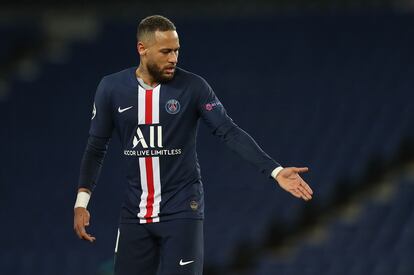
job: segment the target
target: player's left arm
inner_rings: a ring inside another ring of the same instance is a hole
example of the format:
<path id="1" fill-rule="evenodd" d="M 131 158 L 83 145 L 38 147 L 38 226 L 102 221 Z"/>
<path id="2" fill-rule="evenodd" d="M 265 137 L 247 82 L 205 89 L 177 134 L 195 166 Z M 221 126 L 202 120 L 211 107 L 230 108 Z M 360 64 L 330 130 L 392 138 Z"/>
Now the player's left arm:
<path id="1" fill-rule="evenodd" d="M 313 191 L 308 184 L 304 181 L 300 175 L 302 173 L 306 173 L 309 169 L 306 167 L 299 167 L 301 168 L 293 167 L 288 167 L 286 168 L 282 168 L 278 174 L 273 178 L 277 181 L 281 188 L 295 196 L 295 197 L 303 199 L 307 201 L 311 200 L 313 195 Z"/>
<path id="2" fill-rule="evenodd" d="M 205 82 L 201 90 L 202 92 L 199 99 L 199 111 L 200 115 L 209 128 L 212 129 L 212 133 L 222 139 L 230 149 L 252 164 L 259 168 L 261 172 L 273 178 L 277 181 L 281 188 L 295 196 L 306 201 L 312 199 L 313 191 L 309 186 L 302 178 L 300 174 L 309 171 L 306 167 L 302 168 L 292 167 L 284 168 L 263 151 L 251 136 L 235 124 L 231 118 L 227 114 L 226 110 L 209 85 Z"/>

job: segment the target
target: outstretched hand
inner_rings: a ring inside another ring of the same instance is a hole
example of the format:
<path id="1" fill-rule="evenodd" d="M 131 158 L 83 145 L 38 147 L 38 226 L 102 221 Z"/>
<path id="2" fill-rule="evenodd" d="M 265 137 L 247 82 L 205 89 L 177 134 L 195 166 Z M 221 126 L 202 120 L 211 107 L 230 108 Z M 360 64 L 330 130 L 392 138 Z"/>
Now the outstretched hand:
<path id="1" fill-rule="evenodd" d="M 276 180 L 279 184 L 281 188 L 290 193 L 294 196 L 303 200 L 308 201 L 312 199 L 313 192 L 307 183 L 303 180 L 299 174 L 302 173 L 307 172 L 309 169 L 306 167 L 299 168 L 295 167 L 290 167 L 286 168 L 283 168 L 279 173 L 276 178 Z"/>
<path id="2" fill-rule="evenodd" d="M 78 207 L 74 209 L 74 229 L 76 233 L 80 239 L 86 240 L 92 243 L 97 239 L 91 235 L 87 233 L 85 227 L 89 226 L 90 216 L 90 215 L 89 211 L 85 208 L 81 207 Z"/>

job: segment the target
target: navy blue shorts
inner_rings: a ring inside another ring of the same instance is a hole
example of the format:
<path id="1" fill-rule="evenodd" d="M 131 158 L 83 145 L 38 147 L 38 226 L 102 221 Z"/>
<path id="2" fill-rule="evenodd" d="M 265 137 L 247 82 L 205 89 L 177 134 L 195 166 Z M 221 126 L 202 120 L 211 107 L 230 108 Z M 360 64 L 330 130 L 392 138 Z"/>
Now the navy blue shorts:
<path id="1" fill-rule="evenodd" d="M 141 224 L 120 224 L 120 226 L 115 251 L 115 275 L 202 275 L 203 265 L 203 221 L 192 219 L 178 219 L 159 223 Z"/>

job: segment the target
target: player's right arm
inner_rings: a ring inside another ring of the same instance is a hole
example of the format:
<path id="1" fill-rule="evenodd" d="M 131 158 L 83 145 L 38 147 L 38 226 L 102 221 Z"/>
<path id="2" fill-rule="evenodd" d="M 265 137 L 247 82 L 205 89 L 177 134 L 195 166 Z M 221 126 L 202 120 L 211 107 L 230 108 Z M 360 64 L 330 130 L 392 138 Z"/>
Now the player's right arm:
<path id="1" fill-rule="evenodd" d="M 93 111 L 88 141 L 81 163 L 77 197 L 74 208 L 74 230 L 79 238 L 85 240 L 92 242 L 96 240 L 93 236 L 87 233 L 85 227 L 89 226 L 90 222 L 90 214 L 87 208 L 88 203 L 93 190 L 99 177 L 103 162 L 113 129 L 113 124 L 111 103 L 108 85 L 107 85 L 105 77 L 98 86 L 95 96 L 95 101 L 93 107 Z"/>
<path id="2" fill-rule="evenodd" d="M 87 233 L 85 227 L 89 226 L 90 218 L 90 214 L 86 207 L 79 206 L 75 205 L 81 202 L 77 202 L 83 198 L 82 197 L 82 195 L 87 197 L 89 195 L 90 198 L 91 191 L 89 189 L 83 188 L 79 188 L 78 191 L 78 196 L 77 201 L 75 204 L 74 213 L 74 229 L 77 235 L 80 239 L 82 239 L 86 240 L 90 242 L 95 242 L 96 238 L 90 234 Z"/>

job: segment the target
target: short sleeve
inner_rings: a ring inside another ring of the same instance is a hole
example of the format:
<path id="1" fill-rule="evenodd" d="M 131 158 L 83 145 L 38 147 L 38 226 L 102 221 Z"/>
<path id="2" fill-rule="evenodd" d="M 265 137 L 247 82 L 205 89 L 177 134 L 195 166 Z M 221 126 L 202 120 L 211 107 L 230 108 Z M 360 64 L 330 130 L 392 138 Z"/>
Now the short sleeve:
<path id="1" fill-rule="evenodd" d="M 104 77 L 99 84 L 96 91 L 93 107 L 90 129 L 89 134 L 93 136 L 105 138 L 111 137 L 113 129 L 113 125 L 112 110 L 110 98 L 110 92 L 107 81 Z"/>

